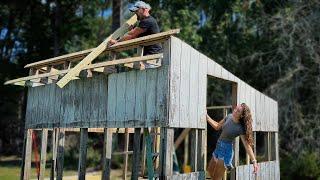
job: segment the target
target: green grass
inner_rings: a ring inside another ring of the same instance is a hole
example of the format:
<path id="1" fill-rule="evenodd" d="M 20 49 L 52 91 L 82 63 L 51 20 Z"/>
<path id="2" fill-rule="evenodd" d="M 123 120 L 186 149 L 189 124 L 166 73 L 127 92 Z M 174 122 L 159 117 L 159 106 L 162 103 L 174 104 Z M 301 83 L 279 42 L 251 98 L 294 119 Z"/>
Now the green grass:
<path id="1" fill-rule="evenodd" d="M 19 158 L 12 156 L 8 157 L 1 157 L 0 160 L 0 180 L 15 180 L 20 178 L 21 165 L 21 161 Z M 64 170 L 63 174 L 66 176 L 72 175 L 76 175 L 78 171 L 74 170 Z M 37 179 L 36 170 L 36 169 L 34 166 L 34 164 L 32 164 L 31 175 L 31 179 Z M 48 162 L 46 165 L 45 177 L 49 177 L 50 175 L 50 166 L 51 166 Z"/>

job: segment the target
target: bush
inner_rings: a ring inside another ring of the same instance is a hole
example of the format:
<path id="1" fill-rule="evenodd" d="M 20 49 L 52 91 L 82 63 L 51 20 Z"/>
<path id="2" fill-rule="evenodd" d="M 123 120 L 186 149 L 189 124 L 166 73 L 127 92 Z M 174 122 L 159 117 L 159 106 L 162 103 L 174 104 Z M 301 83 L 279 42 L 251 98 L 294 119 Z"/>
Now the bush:
<path id="1" fill-rule="evenodd" d="M 320 180 L 320 156 L 315 152 L 309 152 L 305 151 L 298 155 L 288 155 L 283 158 L 281 158 L 280 166 L 281 170 L 281 179 L 288 180 L 294 179 L 313 180 Z"/>

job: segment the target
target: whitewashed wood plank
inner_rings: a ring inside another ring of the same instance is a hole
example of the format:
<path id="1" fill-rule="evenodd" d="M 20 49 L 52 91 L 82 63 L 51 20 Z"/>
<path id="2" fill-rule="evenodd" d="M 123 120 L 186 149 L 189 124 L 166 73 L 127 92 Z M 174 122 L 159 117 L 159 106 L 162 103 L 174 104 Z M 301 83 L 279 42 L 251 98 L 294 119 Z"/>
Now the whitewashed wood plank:
<path id="1" fill-rule="evenodd" d="M 100 115 L 100 110 L 103 106 L 102 107 L 101 103 L 103 99 L 99 97 L 101 96 L 100 91 L 102 80 L 102 75 L 96 75 L 98 76 L 94 76 L 91 81 L 92 81 L 92 85 L 90 88 L 91 92 L 91 97 L 89 102 L 91 102 L 90 105 L 91 103 L 90 109 L 93 114 L 89 119 L 90 119 L 90 122 L 88 127 L 94 127 L 97 123 L 99 121 Z M 87 79 L 90 80 L 90 79 L 91 78 Z M 85 113 L 84 111 L 83 113 Z M 89 112 L 88 114 L 90 114 Z"/>
<path id="2" fill-rule="evenodd" d="M 137 74 L 136 92 L 135 109 L 135 119 L 139 121 L 145 121 L 146 117 L 146 84 L 147 78 L 146 71 L 138 71 Z"/>
<path id="3" fill-rule="evenodd" d="M 147 115 L 146 122 L 147 120 L 146 125 L 150 127 L 154 123 L 156 116 L 156 93 L 157 87 L 156 89 L 157 83 L 157 69 L 149 69 L 145 71 L 147 71 L 147 75 L 146 98 L 146 117 Z"/>
<path id="4" fill-rule="evenodd" d="M 256 91 L 255 89 L 251 87 L 250 98 L 251 105 L 250 109 L 251 107 L 251 111 L 253 122 L 253 129 L 254 131 L 256 127 L 255 126 L 256 119 L 255 118 L 256 111 L 255 106 L 255 91 Z"/>
<path id="5" fill-rule="evenodd" d="M 124 127 L 125 116 L 126 108 L 125 110 L 126 104 L 125 100 L 126 92 L 126 73 L 119 73 L 117 77 L 117 93 L 116 110 L 116 123 L 118 127 Z"/>
<path id="6" fill-rule="evenodd" d="M 280 172 L 279 161 L 276 161 L 275 172 L 275 178 L 276 180 L 280 180 Z"/>
<path id="7" fill-rule="evenodd" d="M 179 105 L 180 109 L 179 114 L 180 114 L 179 127 L 185 127 L 185 128 L 190 126 L 190 120 L 189 122 L 190 116 L 189 112 L 190 90 L 190 65 L 191 59 L 190 54 L 193 50 L 190 46 L 183 42 L 182 44 L 181 51 L 181 60 L 180 64 L 181 68 L 180 73 L 180 100 Z"/>
<path id="8" fill-rule="evenodd" d="M 255 178 L 256 175 L 252 172 L 254 172 L 254 168 L 252 164 L 251 164 L 249 165 L 248 166 L 249 171 L 248 174 L 249 172 L 248 176 L 249 174 L 249 179 L 252 180 L 256 180 L 256 176 Z"/>
<path id="9" fill-rule="evenodd" d="M 107 107 L 108 99 L 109 98 L 107 92 L 108 94 L 108 76 L 100 76 L 102 77 L 101 80 L 99 92 L 100 97 L 99 97 L 101 100 L 101 102 L 99 110 L 99 119 L 98 124 L 101 125 L 106 126 L 107 116 L 107 111 L 108 105 Z"/>
<path id="10" fill-rule="evenodd" d="M 64 114 L 63 117 L 60 122 L 60 126 L 64 127 L 73 120 L 74 120 L 74 116 L 75 108 L 74 104 L 75 98 L 73 86 L 69 84 L 69 85 L 64 88 L 64 91 L 62 91 L 62 105 L 64 110 Z"/>
<path id="11" fill-rule="evenodd" d="M 180 99 L 180 79 L 181 81 L 180 73 L 181 67 L 180 63 L 181 59 L 180 56 L 182 55 L 181 52 L 182 41 L 177 38 L 173 37 L 171 39 L 171 53 L 170 74 L 170 93 L 169 98 L 170 96 L 169 111 L 169 123 L 171 127 L 177 127 L 179 126 L 180 114 L 180 103 L 179 105 Z"/>
<path id="12" fill-rule="evenodd" d="M 195 50 L 193 50 L 191 54 L 191 65 L 192 63 L 190 70 L 190 86 L 189 84 L 190 93 L 189 97 L 190 97 L 189 105 L 190 117 L 190 127 L 197 127 L 199 117 L 198 114 L 198 106 L 199 98 L 198 93 L 200 89 L 198 85 L 199 73 L 198 68 L 199 70 L 200 53 Z M 208 62 L 211 60 L 207 59 L 207 63 Z M 212 69 L 214 68 L 213 66 Z"/>
<path id="13" fill-rule="evenodd" d="M 278 116 L 279 110 L 278 102 L 276 102 L 276 110 L 275 115 L 276 113 L 275 117 L 276 123 L 276 131 L 279 131 L 279 116 L 278 118 L 279 114 Z"/>
<path id="14" fill-rule="evenodd" d="M 260 129 L 259 120 L 260 122 L 260 93 L 259 91 L 255 91 L 255 107 L 256 111 L 255 118 L 255 131 L 259 131 Z"/>
<path id="15" fill-rule="evenodd" d="M 244 180 L 243 175 L 244 171 L 243 173 L 244 169 L 243 171 L 243 166 L 238 166 L 237 169 L 238 169 L 237 174 L 237 179 L 240 180 Z"/>
<path id="16" fill-rule="evenodd" d="M 219 64 L 215 62 L 214 68 L 215 66 L 214 74 L 215 72 L 215 77 L 222 78 L 222 66 Z"/>
<path id="17" fill-rule="evenodd" d="M 137 79 L 136 81 L 137 76 L 137 72 L 135 71 L 131 71 L 126 73 L 126 76 L 127 74 L 126 81 L 127 87 L 125 97 L 126 105 L 125 103 L 126 108 L 125 106 L 126 111 L 125 120 L 128 121 L 134 120 L 135 114 L 135 108 L 136 90 L 136 85 Z"/>
<path id="18" fill-rule="evenodd" d="M 35 88 L 28 88 L 27 97 L 26 113 L 25 120 L 26 118 L 26 126 L 28 129 L 29 125 L 33 124 L 32 123 L 33 111 L 34 108 L 33 105 L 34 96 L 33 98 L 34 94 L 33 96 L 34 91 L 32 90 Z"/>
<path id="19" fill-rule="evenodd" d="M 228 71 L 224 68 L 222 66 L 221 71 L 221 78 L 225 80 L 228 80 L 229 75 L 228 77 Z"/>
<path id="20" fill-rule="evenodd" d="M 208 58 L 207 59 L 207 74 L 211 76 L 215 76 L 215 71 L 214 73 L 215 69 L 215 65 L 214 61 Z"/>
<path id="21" fill-rule="evenodd" d="M 260 129 L 262 131 L 266 131 L 267 123 L 268 123 L 266 119 L 266 110 L 267 112 L 266 105 L 265 96 L 263 93 L 261 96 L 261 111 L 262 109 L 261 114 L 261 119 L 260 126 L 261 124 Z"/>
<path id="22" fill-rule="evenodd" d="M 246 91 L 245 84 L 242 80 L 240 83 L 240 100 L 239 104 L 244 103 L 246 103 Z"/>
<path id="23" fill-rule="evenodd" d="M 83 102 L 83 101 L 88 100 L 88 99 L 83 92 L 83 90 L 88 90 L 88 86 L 85 86 L 84 80 L 82 79 L 80 80 L 73 81 L 67 86 L 70 86 L 73 96 L 74 94 L 73 103 L 74 109 L 73 114 L 74 112 L 74 118 L 72 119 L 68 119 L 66 122 L 66 126 L 68 126 L 68 128 L 71 123 L 75 124 L 76 123 L 80 125 L 82 125 L 82 121 L 84 123 L 89 120 L 86 115 L 84 118 L 82 112 L 84 112 L 89 109 L 86 108 L 91 106 L 90 102 L 85 102 L 88 103 L 84 105 Z M 87 93 L 92 93 L 89 91 L 87 91 Z"/>
<path id="24" fill-rule="evenodd" d="M 168 119 L 167 118 L 168 110 L 169 84 L 168 66 L 162 66 L 158 69 L 157 88 L 157 100 L 156 104 L 157 112 L 156 118 L 159 124 L 160 123 L 167 124 Z"/>
<path id="25" fill-rule="evenodd" d="M 246 180 L 250 179 L 249 172 L 249 165 L 244 165 L 243 168 L 243 177 L 241 177 L 245 180 Z"/>
<path id="26" fill-rule="evenodd" d="M 198 127 L 196 128 L 205 128 L 206 126 L 206 105 L 207 87 L 207 78 L 206 67 L 207 63 L 206 57 L 202 54 L 200 52 L 199 61 L 199 68 L 198 73 L 199 71 L 198 90 L 198 95 L 199 99 L 198 104 L 198 118 L 200 118 L 199 122 L 197 123 Z"/>
<path id="27" fill-rule="evenodd" d="M 107 112 L 107 121 L 114 122 L 115 122 L 116 118 L 116 110 L 117 92 L 117 74 L 110 74 L 108 77 L 108 93 Z"/>

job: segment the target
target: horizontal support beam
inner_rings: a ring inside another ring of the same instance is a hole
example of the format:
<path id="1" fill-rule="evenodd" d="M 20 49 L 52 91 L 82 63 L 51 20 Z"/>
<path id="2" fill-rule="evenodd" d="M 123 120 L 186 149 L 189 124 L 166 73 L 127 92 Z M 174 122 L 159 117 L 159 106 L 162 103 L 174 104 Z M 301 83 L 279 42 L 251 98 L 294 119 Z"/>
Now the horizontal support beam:
<path id="1" fill-rule="evenodd" d="M 232 105 L 228 105 L 230 106 L 211 106 L 207 107 L 208 110 L 217 109 L 225 109 L 232 108 Z"/>
<path id="2" fill-rule="evenodd" d="M 89 69 L 93 69 L 93 71 L 98 68 L 105 67 L 113 65 L 118 65 L 122 64 L 135 62 L 146 61 L 155 59 L 159 59 L 163 57 L 163 54 L 161 53 L 157 54 L 144 56 L 134 57 L 122 59 L 115 60 L 109 61 L 93 64 L 86 66 L 83 70 Z M 45 78 L 60 75 L 62 76 L 70 71 L 70 69 L 65 69 L 67 70 L 50 71 L 52 72 L 40 74 L 24 77 L 7 81 L 3 84 L 7 85 L 10 84 L 20 85 L 24 85 L 26 84 L 21 82 L 24 82 L 29 81 L 34 79 Z"/>
<path id="3" fill-rule="evenodd" d="M 110 47 L 105 50 L 104 52 L 113 51 L 123 50 L 125 48 L 131 48 L 137 46 L 149 45 L 149 44 L 159 40 L 168 38 L 172 35 L 178 34 L 181 31 L 178 29 L 173 29 L 175 30 L 170 30 L 168 31 L 150 35 L 138 38 L 117 43 Z M 78 61 L 82 59 L 94 50 L 96 48 L 91 48 L 93 49 L 89 49 L 64 55 L 44 60 L 32 63 L 26 65 L 25 68 L 33 68 L 56 64 L 61 64 L 65 61 Z"/>

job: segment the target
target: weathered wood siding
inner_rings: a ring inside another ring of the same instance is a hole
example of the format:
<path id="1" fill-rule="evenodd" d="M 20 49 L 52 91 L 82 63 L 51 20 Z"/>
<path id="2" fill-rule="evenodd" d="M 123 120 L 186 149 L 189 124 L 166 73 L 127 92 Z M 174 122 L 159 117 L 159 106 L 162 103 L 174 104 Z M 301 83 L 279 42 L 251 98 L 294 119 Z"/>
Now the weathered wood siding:
<path id="1" fill-rule="evenodd" d="M 205 177 L 205 172 L 203 171 L 197 171 L 199 172 L 194 172 L 183 174 L 178 174 L 170 176 L 167 177 L 168 180 L 203 180 L 207 179 Z"/>
<path id="2" fill-rule="evenodd" d="M 259 170 L 257 174 L 254 174 L 253 171 L 253 165 L 247 165 L 237 166 L 236 169 L 236 180 L 257 180 L 255 179 L 264 180 L 279 180 L 280 178 L 279 161 L 270 161 L 268 162 L 264 162 L 258 163 L 259 165 Z"/>
<path id="3" fill-rule="evenodd" d="M 207 63 L 207 58 L 189 45 L 179 39 L 175 37 L 171 37 L 171 47 L 170 70 L 170 85 L 169 89 L 170 93 L 169 98 L 169 127 L 192 128 L 205 128 L 206 126 L 205 112 L 206 108 L 206 103 Z"/>
<path id="4" fill-rule="evenodd" d="M 68 127 L 131 127 L 154 126 L 165 125 L 168 118 L 167 106 L 168 82 L 167 74 L 168 64 L 159 68 L 140 71 L 134 71 L 112 74 L 108 76 L 104 75 L 97 75 L 92 78 L 87 78 L 73 81 L 62 89 L 53 84 L 31 88 L 29 87 L 26 120 L 26 128 L 33 128 Z"/>

